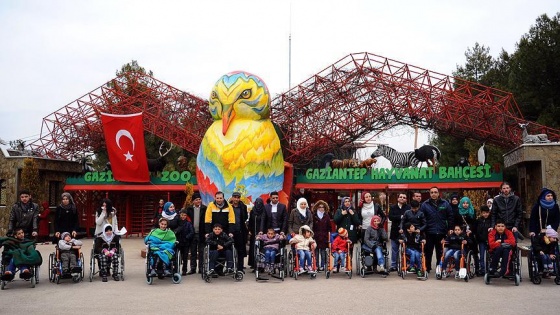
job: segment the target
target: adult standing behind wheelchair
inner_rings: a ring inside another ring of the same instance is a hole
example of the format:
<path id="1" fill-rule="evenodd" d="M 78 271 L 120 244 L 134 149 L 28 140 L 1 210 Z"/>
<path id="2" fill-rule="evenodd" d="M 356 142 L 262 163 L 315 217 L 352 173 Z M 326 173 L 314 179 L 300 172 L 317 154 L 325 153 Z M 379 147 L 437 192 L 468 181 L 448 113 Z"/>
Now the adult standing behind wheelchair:
<path id="1" fill-rule="evenodd" d="M 102 199 L 101 207 L 97 210 L 96 215 L 96 227 L 94 235 L 97 236 L 104 232 L 104 228 L 105 224 L 111 224 L 111 225 L 115 231 L 118 230 L 117 214 L 117 210 L 114 208 L 110 199 Z"/>
<path id="2" fill-rule="evenodd" d="M 548 225 L 555 231 L 557 231 L 560 224 L 560 209 L 557 203 L 557 197 L 555 191 L 545 188 L 543 188 L 537 200 L 532 208 L 529 226 L 530 236 L 533 237 L 541 233 L 545 233 Z"/>
<path id="3" fill-rule="evenodd" d="M 77 236 L 77 232 L 79 225 L 79 217 L 77 209 L 73 199 L 70 193 L 64 192 L 61 196 L 62 200 L 56 209 L 54 222 L 55 234 L 55 239 L 59 239 L 62 233 L 66 232 L 70 233 L 72 238 L 74 238 Z"/>
<path id="4" fill-rule="evenodd" d="M 23 188 L 19 193 L 19 201 L 14 204 L 10 213 L 7 235 L 12 236 L 15 229 L 22 228 L 25 235 L 35 237 L 38 235 L 38 222 L 39 208 L 37 204 L 32 202 L 32 197 L 30 191 Z"/>

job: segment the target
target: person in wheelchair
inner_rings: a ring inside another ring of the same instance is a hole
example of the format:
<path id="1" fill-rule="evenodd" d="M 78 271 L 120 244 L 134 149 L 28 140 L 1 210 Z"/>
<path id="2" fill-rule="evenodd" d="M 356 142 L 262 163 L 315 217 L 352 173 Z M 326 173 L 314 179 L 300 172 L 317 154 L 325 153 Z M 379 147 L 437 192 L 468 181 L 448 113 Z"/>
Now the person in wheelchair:
<path id="1" fill-rule="evenodd" d="M 280 234 L 277 234 L 273 228 L 269 228 L 266 234 L 258 236 L 259 240 L 263 241 L 264 245 L 265 263 L 265 267 L 264 272 L 269 273 L 274 270 L 275 259 L 277 254 L 279 250 L 279 246 L 280 242 L 284 239 L 284 235 Z"/>
<path id="2" fill-rule="evenodd" d="M 381 224 L 381 217 L 376 215 L 371 218 L 371 225 L 367 229 L 364 238 L 364 244 L 362 244 L 362 249 L 375 254 L 377 258 L 377 271 L 381 273 L 385 271 L 384 264 L 385 266 L 385 261 L 383 251 L 383 246 L 387 240 L 387 233 Z"/>
<path id="3" fill-rule="evenodd" d="M 74 239 L 69 232 L 65 232 L 61 234 L 61 238 L 58 243 L 58 248 L 60 252 L 60 258 L 62 262 L 62 274 L 74 273 L 72 274 L 81 273 L 82 269 L 77 263 L 77 255 L 76 253 L 81 247 L 83 245 L 81 241 Z"/>
<path id="4" fill-rule="evenodd" d="M 1 275 L 1 280 L 5 281 L 9 281 L 13 280 L 16 272 L 16 266 L 20 269 L 20 278 L 25 279 L 29 279 L 34 275 L 30 266 L 35 265 L 40 265 L 42 261 L 40 254 L 35 249 L 35 245 L 33 241 L 25 238 L 25 234 L 23 228 L 15 228 L 14 233 L 14 237 L 6 237 L 0 238 L 0 247 L 4 246 L 4 250 L 2 253 L 2 264 L 7 265 L 4 274 Z"/>
<path id="5" fill-rule="evenodd" d="M 149 245 L 149 251 L 154 253 L 152 260 L 150 263 L 150 270 L 149 277 L 156 277 L 171 276 L 174 270 L 170 270 L 172 266 L 172 260 L 175 254 L 175 247 L 176 237 L 174 232 L 170 229 L 168 229 L 168 219 L 161 217 L 158 222 L 159 228 L 153 229 L 145 238 L 145 244 Z"/>
<path id="6" fill-rule="evenodd" d="M 332 252 L 334 259 L 334 266 L 338 265 L 340 260 L 340 272 L 346 271 L 346 257 L 348 254 L 348 244 L 352 243 L 348 236 L 348 231 L 342 227 L 338 229 L 338 235 L 334 240 L 332 244 Z M 348 266 L 349 268 L 352 266 Z"/>
<path id="7" fill-rule="evenodd" d="M 462 247 L 466 246 L 469 242 L 469 238 L 463 231 L 462 225 L 456 224 L 453 229 L 453 233 L 446 236 L 446 238 L 441 241 L 444 246 L 447 245 L 447 249 L 445 253 L 443 262 L 442 267 L 443 277 L 448 277 L 449 275 L 447 272 L 447 266 L 451 257 L 453 257 L 455 261 L 455 277 L 459 279 L 459 270 L 460 266 L 459 261 L 462 255 Z"/>
<path id="8" fill-rule="evenodd" d="M 492 258 L 488 271 L 489 275 L 493 277 L 501 277 L 509 275 L 510 271 L 509 268 L 511 256 L 510 254 L 512 249 L 516 246 L 516 242 L 515 237 L 512 231 L 506 228 L 505 222 L 501 220 L 497 220 L 494 229 L 489 233 L 488 238 L 490 254 Z M 497 272 L 497 267 L 501 258 L 501 264 L 500 273 Z"/>
<path id="9" fill-rule="evenodd" d="M 532 248 L 538 264 L 538 270 L 542 273 L 542 277 L 546 279 L 549 278 L 551 273 L 555 273 L 554 266 L 555 262 L 557 262 L 558 246 L 558 234 L 550 225 L 546 227 L 545 233 L 541 233 L 532 239 Z M 560 275 L 556 274 L 556 278 Z"/>
<path id="10" fill-rule="evenodd" d="M 427 242 L 422 237 L 420 229 L 418 229 L 410 222 L 405 223 L 403 232 L 400 237 L 399 242 L 401 244 L 406 244 L 406 250 L 405 254 L 409 257 L 409 267 L 407 271 L 413 273 L 417 273 L 417 277 L 422 277 L 421 252 L 421 244 Z"/>
<path id="11" fill-rule="evenodd" d="M 226 273 L 230 274 L 234 272 L 233 265 L 234 267 L 233 254 L 232 247 L 234 242 L 233 238 L 223 231 L 223 226 L 219 223 L 214 223 L 212 233 L 210 233 L 206 239 L 206 243 L 209 247 L 209 269 L 208 274 L 211 275 L 215 273 L 215 268 L 217 259 L 221 256 L 225 256 L 226 260 Z"/>
<path id="12" fill-rule="evenodd" d="M 98 255 L 100 268 L 100 272 L 99 272 L 103 282 L 107 282 L 107 277 L 109 274 L 109 266 L 112 266 L 112 276 L 115 281 L 119 281 L 119 263 L 117 255 L 119 254 L 119 247 L 120 237 L 113 232 L 112 225 L 106 223 L 103 229 L 104 232 L 95 239 L 94 244 L 94 252 Z"/>
<path id="13" fill-rule="evenodd" d="M 311 251 L 315 250 L 316 244 L 315 240 L 313 238 L 314 233 L 309 226 L 304 225 L 299 228 L 299 234 L 295 235 L 289 242 L 291 244 L 295 244 L 295 248 L 299 257 L 299 273 L 305 272 L 304 267 L 307 267 L 307 272 L 311 273 L 315 273 L 312 263 L 312 256 Z"/>

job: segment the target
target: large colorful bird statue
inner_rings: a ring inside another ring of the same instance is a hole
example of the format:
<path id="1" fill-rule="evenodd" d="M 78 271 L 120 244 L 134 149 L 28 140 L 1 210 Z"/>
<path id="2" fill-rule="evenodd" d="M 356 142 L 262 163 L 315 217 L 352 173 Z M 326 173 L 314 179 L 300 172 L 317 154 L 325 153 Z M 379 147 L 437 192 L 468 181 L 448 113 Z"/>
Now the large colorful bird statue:
<path id="1" fill-rule="evenodd" d="M 233 72 L 223 76 L 217 81 L 212 90 L 209 101 L 209 108 L 214 121 L 207 131 L 202 141 L 197 158 L 197 182 L 202 199 L 205 204 L 213 200 L 215 192 L 223 191 L 228 199 L 235 190 L 245 192 L 244 197 L 254 200 L 264 194 L 282 189 L 284 178 L 284 162 L 279 138 L 270 119 L 270 95 L 265 83 L 257 76 L 244 72 Z"/>

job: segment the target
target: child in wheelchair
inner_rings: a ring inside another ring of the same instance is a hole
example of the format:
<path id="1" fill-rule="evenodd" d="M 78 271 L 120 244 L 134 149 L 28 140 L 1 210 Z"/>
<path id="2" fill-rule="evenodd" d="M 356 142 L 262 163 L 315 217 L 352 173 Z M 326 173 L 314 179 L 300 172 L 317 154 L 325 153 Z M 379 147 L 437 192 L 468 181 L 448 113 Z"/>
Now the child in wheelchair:
<path id="1" fill-rule="evenodd" d="M 284 239 L 284 235 L 277 234 L 273 228 L 269 228 L 266 234 L 261 235 L 257 238 L 264 242 L 265 267 L 264 272 L 269 273 L 274 270 L 275 259 L 277 254 L 279 250 L 279 246 L 280 242 Z"/>
<path id="2" fill-rule="evenodd" d="M 8 237 L 0 238 L 0 247 L 4 247 L 1 262 L 4 268 L 1 269 L 5 272 L 1 275 L 1 281 L 11 281 L 14 279 L 16 272 L 16 267 L 19 268 L 20 274 L 20 278 L 25 279 L 30 279 L 33 275 L 33 268 L 30 266 L 37 265 L 35 266 L 41 265 L 42 259 L 39 252 L 35 250 L 34 242 L 25 238 L 25 234 L 22 228 L 16 228 L 14 231 L 14 237 Z"/>
<path id="3" fill-rule="evenodd" d="M 380 225 L 381 221 L 381 216 L 374 215 L 371 220 L 371 225 L 367 229 L 364 238 L 364 244 L 362 244 L 362 249 L 368 252 L 375 253 L 377 260 L 377 272 L 382 273 L 386 272 L 384 265 L 385 265 L 385 262 L 383 250 L 383 246 L 387 240 L 387 233 L 384 228 Z"/>
<path id="4" fill-rule="evenodd" d="M 153 229 L 145 239 L 145 243 L 148 247 L 148 251 L 150 252 L 151 261 L 149 262 L 150 270 L 148 277 L 153 277 L 157 276 L 160 278 L 173 275 L 174 270 L 172 270 L 173 265 L 172 261 L 175 256 L 175 249 L 176 237 L 174 232 L 170 229 L 168 229 L 168 220 L 164 218 L 160 218 L 158 222 L 159 228 Z"/>
<path id="5" fill-rule="evenodd" d="M 406 249 L 405 253 L 409 258 L 409 266 L 407 272 L 413 273 L 417 273 L 418 278 L 423 276 L 422 269 L 421 253 L 422 249 L 421 250 L 422 245 L 420 244 L 427 242 L 423 238 L 419 229 L 418 229 L 410 222 L 408 222 L 403 225 L 404 229 L 400 237 L 399 242 L 401 244 L 405 244 Z"/>
<path id="6" fill-rule="evenodd" d="M 447 268 L 451 257 L 455 258 L 454 259 L 455 273 L 455 278 L 458 279 L 459 277 L 459 270 L 460 266 L 459 262 L 464 253 L 462 251 L 469 242 L 469 238 L 463 231 L 462 225 L 456 224 L 453 229 L 453 233 L 446 236 L 446 238 L 442 240 L 442 244 L 447 247 L 442 264 L 442 277 L 448 277 L 449 275 Z"/>
<path id="7" fill-rule="evenodd" d="M 315 241 L 313 238 L 314 233 L 308 225 L 302 225 L 299 230 L 299 234 L 295 235 L 289 242 L 291 244 L 295 244 L 295 248 L 299 259 L 299 273 L 302 273 L 306 271 L 310 273 L 316 273 L 313 267 L 311 251 L 315 249 L 316 245 Z"/>
<path id="8" fill-rule="evenodd" d="M 210 233 L 206 239 L 206 243 L 209 247 L 209 266 L 208 275 L 212 275 L 216 272 L 215 269 L 217 261 L 220 256 L 225 256 L 226 262 L 226 274 L 230 274 L 234 272 L 234 267 L 233 254 L 232 247 L 234 242 L 233 238 L 223 231 L 222 225 L 220 223 L 216 223 L 213 227 L 212 233 Z"/>
<path id="9" fill-rule="evenodd" d="M 342 227 L 338 229 L 338 235 L 334 240 L 331 246 L 334 263 L 334 268 L 340 263 L 340 267 L 339 271 L 342 272 L 346 271 L 346 258 L 348 254 L 348 244 L 353 243 L 348 238 L 348 231 Z M 349 268 L 352 266 L 348 266 Z M 335 270 L 336 273 L 336 267 Z"/>
<path id="10" fill-rule="evenodd" d="M 558 248 L 558 234 L 549 224 L 546 228 L 545 233 L 541 233 L 532 239 L 532 247 L 534 255 L 537 261 L 539 271 L 544 279 L 550 278 L 550 275 L 553 274 L 558 278 L 557 270 L 555 270 L 555 266 L 557 262 Z"/>
<path id="11" fill-rule="evenodd" d="M 65 274 L 71 273 L 74 274 L 78 274 L 82 272 L 82 267 L 77 265 L 77 256 L 76 252 L 82 247 L 82 242 L 71 237 L 71 235 L 68 231 L 61 234 L 61 238 L 58 243 L 58 248 L 60 252 L 60 258 L 62 262 L 62 273 Z"/>
<path id="12" fill-rule="evenodd" d="M 500 220 L 495 223 L 495 228 L 488 233 L 488 238 L 490 254 L 492 258 L 488 271 L 489 276 L 494 277 L 501 277 L 508 276 L 512 270 L 509 270 L 512 249 L 515 248 L 516 244 L 515 236 L 511 230 L 507 229 L 504 222 Z M 499 274 L 498 272 L 498 264 L 501 259 L 501 266 Z"/>
<path id="13" fill-rule="evenodd" d="M 109 274 L 110 267 L 112 264 L 112 276 L 115 281 L 119 281 L 119 262 L 118 258 L 120 237 L 113 232 L 111 224 L 105 224 L 103 231 L 94 241 L 94 252 L 98 254 L 100 269 L 100 274 L 103 282 L 107 282 L 107 277 Z"/>

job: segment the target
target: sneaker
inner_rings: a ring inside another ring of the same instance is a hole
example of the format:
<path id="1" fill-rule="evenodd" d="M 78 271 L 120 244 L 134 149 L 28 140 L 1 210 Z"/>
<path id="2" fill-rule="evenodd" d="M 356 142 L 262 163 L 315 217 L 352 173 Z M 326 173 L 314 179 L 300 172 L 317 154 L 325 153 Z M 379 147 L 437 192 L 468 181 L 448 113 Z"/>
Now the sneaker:
<path id="1" fill-rule="evenodd" d="M 196 273 L 196 270 L 194 269 L 192 269 L 185 274 L 187 275 L 191 275 Z"/>
<path id="2" fill-rule="evenodd" d="M 313 270 L 314 269 L 310 266 L 307 266 L 307 271 L 312 272 Z"/>
<path id="3" fill-rule="evenodd" d="M 227 268 L 226 273 L 229 274 L 234 273 L 234 270 L 231 268 Z"/>
<path id="4" fill-rule="evenodd" d="M 346 270 L 345 266 L 341 266 L 340 268 L 340 272 L 345 272 Z"/>
<path id="5" fill-rule="evenodd" d="M 455 272 L 455 279 L 460 279 L 460 276 L 458 272 Z"/>
<path id="6" fill-rule="evenodd" d="M 320 272 L 324 271 L 326 269 L 323 267 L 319 267 L 318 270 Z"/>
<path id="7" fill-rule="evenodd" d="M 158 276 L 157 275 L 157 274 L 155 270 L 156 269 L 151 269 L 149 276 L 152 277 Z M 106 277 L 105 274 L 104 277 Z"/>
<path id="8" fill-rule="evenodd" d="M 443 271 L 442 273 L 442 277 L 445 278 L 449 277 L 449 273 L 448 275 L 447 271 Z"/>
<path id="9" fill-rule="evenodd" d="M 14 275 L 9 271 L 6 271 L 2 276 L 1 280 L 6 281 L 12 281 L 14 279 Z"/>
<path id="10" fill-rule="evenodd" d="M 424 275 L 422 271 L 420 270 L 418 270 L 417 273 L 417 277 L 423 277 Z"/>
<path id="11" fill-rule="evenodd" d="M 299 268 L 299 273 L 303 273 L 304 271 L 304 269 L 303 268 Z"/>
<path id="12" fill-rule="evenodd" d="M 210 269 L 208 272 L 208 275 L 211 275 L 215 273 L 214 269 Z"/>
<path id="13" fill-rule="evenodd" d="M 112 276 L 115 282 L 116 281 L 120 281 L 120 277 L 118 275 L 114 274 L 112 275 L 114 276 Z"/>
<path id="14" fill-rule="evenodd" d="M 168 269 L 164 270 L 163 275 L 165 276 L 169 276 L 173 274 L 168 270 L 166 270 Z"/>
<path id="15" fill-rule="evenodd" d="M 378 265 L 377 267 L 377 271 L 380 272 L 385 272 L 385 269 L 383 265 Z M 393 271 L 396 271 L 396 267 L 395 270 Z"/>
<path id="16" fill-rule="evenodd" d="M 409 272 L 414 273 L 416 273 L 416 268 L 414 267 L 410 267 L 409 270 Z"/>
<path id="17" fill-rule="evenodd" d="M 103 276 L 102 278 L 102 282 L 107 282 L 108 281 L 106 276 Z"/>

